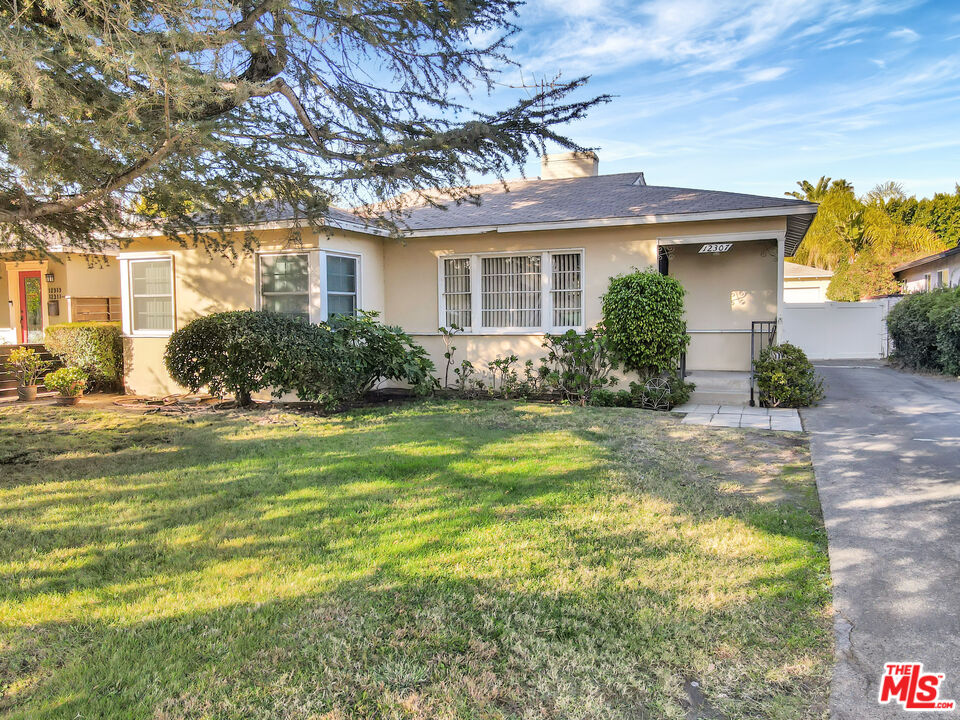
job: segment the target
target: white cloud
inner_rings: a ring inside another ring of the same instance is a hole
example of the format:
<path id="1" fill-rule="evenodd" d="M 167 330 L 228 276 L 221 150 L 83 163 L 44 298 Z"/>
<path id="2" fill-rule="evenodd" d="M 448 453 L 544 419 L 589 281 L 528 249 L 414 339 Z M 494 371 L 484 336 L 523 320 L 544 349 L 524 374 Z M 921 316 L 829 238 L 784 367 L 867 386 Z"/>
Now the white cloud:
<path id="1" fill-rule="evenodd" d="M 910 28 L 905 27 L 894 31 L 889 32 L 887 36 L 890 38 L 903 40 L 909 42 L 913 42 L 919 39 L 920 35 L 915 31 Z"/>
<path id="2" fill-rule="evenodd" d="M 862 21 L 871 16 L 896 12 L 916 4 L 919 0 L 648 0 L 641 2 L 627 0 L 541 0 L 529 4 L 520 17 L 528 13 L 538 26 L 529 38 L 537 38 L 524 48 L 520 60 L 524 68 L 538 73 L 605 74 L 646 63 L 682 70 L 685 75 L 733 70 L 772 50 L 781 49 L 801 38 L 833 33 L 823 44 L 833 47 L 858 42 L 857 36 L 866 31 Z"/>
<path id="3" fill-rule="evenodd" d="M 872 58 L 868 61 L 881 69 L 885 69 L 887 65 L 886 61 L 879 59 Z"/>
<path id="4" fill-rule="evenodd" d="M 745 79 L 749 82 L 755 83 L 772 81 L 781 77 L 789 71 L 789 67 L 779 66 L 752 71 L 745 73 Z"/>

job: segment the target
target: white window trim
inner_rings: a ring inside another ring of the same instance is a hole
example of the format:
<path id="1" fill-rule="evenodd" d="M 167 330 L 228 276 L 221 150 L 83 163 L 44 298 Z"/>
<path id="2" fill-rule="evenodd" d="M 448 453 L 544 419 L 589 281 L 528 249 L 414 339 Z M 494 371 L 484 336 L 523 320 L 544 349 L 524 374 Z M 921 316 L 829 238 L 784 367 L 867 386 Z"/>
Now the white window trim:
<path id="1" fill-rule="evenodd" d="M 314 324 L 328 321 L 327 298 L 327 273 L 326 260 L 327 256 L 345 257 L 356 260 L 356 308 L 359 313 L 363 309 L 361 292 L 362 284 L 362 254 L 356 253 L 320 248 L 304 248 L 300 249 L 266 250 L 255 252 L 255 268 L 254 307 L 258 310 L 262 309 L 261 257 L 270 257 L 288 254 L 308 255 L 309 321 Z"/>
<path id="2" fill-rule="evenodd" d="M 174 258 L 171 253 L 152 253 L 141 252 L 137 253 L 123 253 L 119 256 L 121 289 L 121 325 L 123 337 L 146 337 L 163 338 L 170 337 L 177 328 L 176 272 Z M 169 263 L 171 275 L 172 328 L 168 330 L 136 330 L 133 326 L 133 300 L 131 276 L 132 264 L 141 261 L 165 261 Z"/>
<path id="3" fill-rule="evenodd" d="M 438 328 L 446 327 L 446 312 L 444 292 L 444 260 L 469 258 L 471 278 L 471 327 L 462 329 L 465 335 L 524 335 L 565 332 L 571 329 L 581 333 L 585 330 L 586 261 L 584 247 L 499 251 L 471 253 L 442 253 L 438 255 Z M 534 327 L 491 328 L 482 325 L 482 297 L 481 260 L 486 257 L 511 256 L 526 256 L 541 254 L 541 325 Z M 580 254 L 580 312 L 581 324 L 576 326 L 552 326 L 554 313 L 552 287 L 552 256 L 558 254 L 575 254 Z"/>

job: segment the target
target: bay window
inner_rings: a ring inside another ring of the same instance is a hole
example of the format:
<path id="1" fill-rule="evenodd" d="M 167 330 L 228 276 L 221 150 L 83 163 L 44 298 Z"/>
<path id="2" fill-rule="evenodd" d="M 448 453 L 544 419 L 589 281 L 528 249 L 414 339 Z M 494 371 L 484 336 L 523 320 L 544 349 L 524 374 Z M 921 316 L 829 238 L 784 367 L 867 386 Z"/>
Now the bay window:
<path id="1" fill-rule="evenodd" d="M 548 332 L 583 328 L 582 251 L 578 250 L 536 251 L 518 253 L 495 253 L 447 256 L 440 259 L 440 324 L 444 327 L 459 326 L 468 332 L 496 334 L 507 332 Z"/>
<path id="2" fill-rule="evenodd" d="M 260 309 L 301 318 L 310 322 L 322 322 L 338 314 L 355 315 L 359 307 L 359 260 L 357 256 L 328 252 L 319 249 L 300 252 L 262 253 L 258 254 L 258 292 L 257 297 Z"/>

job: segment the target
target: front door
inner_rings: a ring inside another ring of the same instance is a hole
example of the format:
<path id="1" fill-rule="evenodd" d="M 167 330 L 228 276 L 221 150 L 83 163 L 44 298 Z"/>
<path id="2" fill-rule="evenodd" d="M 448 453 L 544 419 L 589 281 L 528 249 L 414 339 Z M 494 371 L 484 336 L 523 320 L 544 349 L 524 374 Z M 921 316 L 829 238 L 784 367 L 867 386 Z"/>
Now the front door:
<path id="1" fill-rule="evenodd" d="M 40 343 L 43 339 L 42 312 L 42 296 L 41 271 L 25 271 L 19 273 L 20 295 L 20 343 Z"/>

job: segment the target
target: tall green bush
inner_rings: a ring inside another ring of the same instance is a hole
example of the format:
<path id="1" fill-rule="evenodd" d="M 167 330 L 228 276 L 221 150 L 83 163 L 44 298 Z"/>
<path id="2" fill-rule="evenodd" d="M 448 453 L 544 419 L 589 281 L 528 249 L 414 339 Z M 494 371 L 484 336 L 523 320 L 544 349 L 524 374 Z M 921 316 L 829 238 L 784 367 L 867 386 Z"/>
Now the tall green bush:
<path id="1" fill-rule="evenodd" d="M 123 374 L 123 356 L 120 324 L 112 322 L 74 322 L 52 325 L 46 329 L 44 343 L 49 351 L 60 358 L 66 366 L 81 368 L 93 384 L 102 387 L 115 387 L 119 385 Z"/>
<path id="2" fill-rule="evenodd" d="M 676 368 L 679 358 L 690 342 L 684 318 L 684 289 L 678 281 L 650 269 L 612 278 L 607 292 L 602 299 L 603 321 L 606 335 L 612 348 L 626 370 L 632 370 L 644 378 L 670 372 Z"/>
<path id="3" fill-rule="evenodd" d="M 960 307 L 960 289 L 954 288 L 912 294 L 907 296 L 891 309 L 887 317 L 887 327 L 894 344 L 894 357 L 906 367 L 916 370 L 952 371 L 956 366 L 955 355 L 960 355 L 952 329 L 952 319 L 953 309 Z"/>

